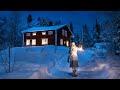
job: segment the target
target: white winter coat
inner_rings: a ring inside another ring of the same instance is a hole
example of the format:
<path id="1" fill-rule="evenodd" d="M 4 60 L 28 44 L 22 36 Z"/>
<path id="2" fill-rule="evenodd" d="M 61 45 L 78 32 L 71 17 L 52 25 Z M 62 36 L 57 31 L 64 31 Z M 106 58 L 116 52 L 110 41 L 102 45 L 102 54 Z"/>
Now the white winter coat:
<path id="1" fill-rule="evenodd" d="M 70 51 L 70 61 L 78 61 L 78 57 L 77 53 L 78 47 L 77 48 L 75 44 L 74 46 L 71 46 Z"/>

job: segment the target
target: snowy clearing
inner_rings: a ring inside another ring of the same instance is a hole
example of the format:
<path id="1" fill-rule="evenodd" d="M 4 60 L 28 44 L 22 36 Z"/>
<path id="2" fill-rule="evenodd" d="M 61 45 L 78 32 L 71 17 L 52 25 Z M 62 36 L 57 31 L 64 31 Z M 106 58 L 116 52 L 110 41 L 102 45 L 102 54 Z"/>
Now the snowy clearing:
<path id="1" fill-rule="evenodd" d="M 79 65 L 78 72 L 79 76 L 73 78 L 71 75 L 71 68 L 69 68 L 69 64 L 67 61 L 68 51 L 68 47 L 59 46 L 57 47 L 51 45 L 49 46 L 31 47 L 17 47 L 13 49 L 11 49 L 15 51 L 14 59 L 16 60 L 14 71 L 10 73 L 5 73 L 3 68 L 1 65 L 0 72 L 0 79 L 105 79 L 109 78 L 110 79 L 119 78 L 119 72 L 117 71 L 119 68 L 114 67 L 114 66 L 118 64 L 119 63 L 113 64 L 113 62 L 109 62 L 109 60 L 114 61 L 111 59 L 115 58 L 107 57 L 105 59 L 101 58 L 97 58 L 97 60 L 94 60 L 93 56 L 96 55 L 96 49 L 90 48 L 87 49 L 82 52 L 78 51 Z M 113 65 L 114 65 L 113 68 L 112 65 Z"/>

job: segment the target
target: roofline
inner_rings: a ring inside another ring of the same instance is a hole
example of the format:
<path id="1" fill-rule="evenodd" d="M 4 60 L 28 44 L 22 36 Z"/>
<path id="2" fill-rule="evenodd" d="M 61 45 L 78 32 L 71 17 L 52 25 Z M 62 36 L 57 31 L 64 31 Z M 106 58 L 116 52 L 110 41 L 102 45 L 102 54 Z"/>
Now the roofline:
<path id="1" fill-rule="evenodd" d="M 74 36 L 74 35 L 68 26 L 66 25 L 70 32 L 71 32 L 72 36 Z"/>
<path id="2" fill-rule="evenodd" d="M 68 25 L 64 24 L 63 25 L 63 26 L 57 29 L 53 29 L 56 30 L 61 29 L 63 27 Z M 27 32 L 24 32 L 24 30 L 20 32 L 25 33 Z M 29 28 L 25 30 L 31 29 Z M 50 30 L 46 30 L 44 31 L 48 31 Z M 33 28 L 35 27 L 30 27 Z M 60 26 L 59 24 L 58 26 Z M 47 27 L 49 27 L 48 25 Z M 34 30 L 33 32 L 35 32 Z M 29 31 L 28 30 L 28 32 L 29 32 Z M 30 32 L 31 32 L 31 31 L 30 30 Z"/>
<path id="3" fill-rule="evenodd" d="M 72 35 L 73 36 L 74 36 L 72 32 L 68 26 L 66 25 L 68 24 L 64 24 L 61 28 L 55 29 L 56 30 L 61 29 L 63 27 L 67 26 L 67 27 Z M 28 32 L 20 31 L 23 33 L 27 33 Z M 44 31 L 48 31 L 50 30 L 46 30 Z M 36 32 L 38 31 L 34 31 L 32 32 Z M 32 26 L 32 28 L 33 28 L 33 27 Z"/>

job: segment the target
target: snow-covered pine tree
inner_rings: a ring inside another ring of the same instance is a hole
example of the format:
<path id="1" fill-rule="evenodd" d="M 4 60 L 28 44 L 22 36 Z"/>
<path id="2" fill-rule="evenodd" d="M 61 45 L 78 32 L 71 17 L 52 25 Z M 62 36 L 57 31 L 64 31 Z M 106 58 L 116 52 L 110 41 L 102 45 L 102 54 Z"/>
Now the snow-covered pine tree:
<path id="1" fill-rule="evenodd" d="M 50 20 L 48 26 L 53 26 L 53 22 L 51 21 Z"/>
<path id="2" fill-rule="evenodd" d="M 48 25 L 52 24 L 50 20 L 48 18 L 38 17 L 37 20 L 37 26 L 39 27 L 46 26 L 50 26 Z"/>
<path id="3" fill-rule="evenodd" d="M 113 46 L 111 52 L 118 53 L 116 52 L 120 51 L 119 46 L 120 46 L 119 42 L 120 42 L 119 38 L 120 38 L 119 32 L 120 20 L 120 12 L 114 11 L 116 12 L 109 11 L 111 12 L 103 12 L 107 17 L 108 18 L 104 24 L 103 25 L 103 32 L 101 34 L 102 41 L 103 39 L 105 43 L 106 42 L 112 43 Z"/>
<path id="4" fill-rule="evenodd" d="M 57 21 L 56 22 L 55 20 L 54 25 L 60 25 L 61 23 L 61 21 L 59 20 Z"/>
<path id="5" fill-rule="evenodd" d="M 20 35 L 18 34 L 22 32 L 19 31 L 20 17 L 20 13 L 16 11 L 12 11 L 14 12 L 11 12 L 11 15 L 8 19 L 7 25 L 6 29 L 8 29 L 8 42 L 10 46 L 10 47 L 14 47 L 18 46 L 18 41 L 16 40 L 19 40 L 18 36 Z"/>
<path id="6" fill-rule="evenodd" d="M 19 17 L 20 17 L 19 14 L 20 16 L 19 12 L 15 11 L 14 12 L 13 11 L 9 17 L 7 17 L 7 24 L 6 22 L 4 29 L 5 27 L 6 33 L 5 32 L 6 36 L 5 39 L 6 43 L 5 44 L 6 48 L 2 51 L 6 51 L 4 52 L 9 51 L 6 53 L 4 53 L 4 56 L 8 57 L 5 59 L 2 60 L 6 63 L 5 64 L 6 72 L 10 72 L 14 70 L 13 69 L 15 62 L 14 64 L 15 61 L 14 54 L 13 50 L 10 50 L 14 47 L 17 47 L 18 45 L 18 40 L 21 39 L 17 36 L 19 36 L 19 22 L 20 24 Z M 11 60 L 13 62 L 11 65 Z M 14 56 L 11 56 L 12 55 Z"/>
<path id="7" fill-rule="evenodd" d="M 51 26 L 60 25 L 61 24 L 60 20 L 56 21 L 51 20 L 48 18 L 42 17 L 38 17 L 36 22 L 37 22 L 36 26 L 40 27 L 45 26 Z"/>
<path id="8" fill-rule="evenodd" d="M 103 29 L 100 36 L 102 42 L 111 42 L 111 36 L 110 38 L 111 34 L 111 30 L 112 26 L 111 28 L 112 24 L 111 26 L 110 21 L 107 20 L 103 25 Z"/>
<path id="9" fill-rule="evenodd" d="M 0 50 L 3 50 L 5 47 L 6 40 L 6 36 L 5 31 L 6 33 L 5 25 L 7 21 L 6 17 L 0 17 Z"/>
<path id="10" fill-rule="evenodd" d="M 30 13 L 27 18 L 27 23 L 28 27 L 31 27 L 31 23 L 33 19 L 32 20 L 32 15 Z"/>
<path id="11" fill-rule="evenodd" d="M 84 27 L 82 28 L 83 30 L 83 42 L 82 43 L 84 48 L 87 48 L 92 46 L 92 42 L 91 44 L 92 40 L 92 39 L 89 33 L 89 30 L 87 25 L 86 24 L 82 26 Z"/>
<path id="12" fill-rule="evenodd" d="M 93 29 L 93 34 L 94 32 L 93 37 L 94 43 L 97 43 L 101 42 L 100 33 L 101 35 L 102 27 L 99 23 L 97 19 L 96 18 L 96 22 L 95 25 Z"/>

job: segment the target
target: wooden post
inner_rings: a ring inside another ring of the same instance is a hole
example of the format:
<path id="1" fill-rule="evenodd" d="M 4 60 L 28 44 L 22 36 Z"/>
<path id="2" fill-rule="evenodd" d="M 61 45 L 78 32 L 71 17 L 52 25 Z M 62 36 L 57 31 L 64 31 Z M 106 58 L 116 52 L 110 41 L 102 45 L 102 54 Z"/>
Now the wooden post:
<path id="1" fill-rule="evenodd" d="M 8 48 L 8 66 L 9 64 L 8 69 L 9 67 L 8 72 L 10 72 L 10 66 L 11 68 L 10 63 L 10 45 Z"/>
<path id="2" fill-rule="evenodd" d="M 57 30 L 55 30 L 55 52 L 56 54 L 57 46 Z"/>

